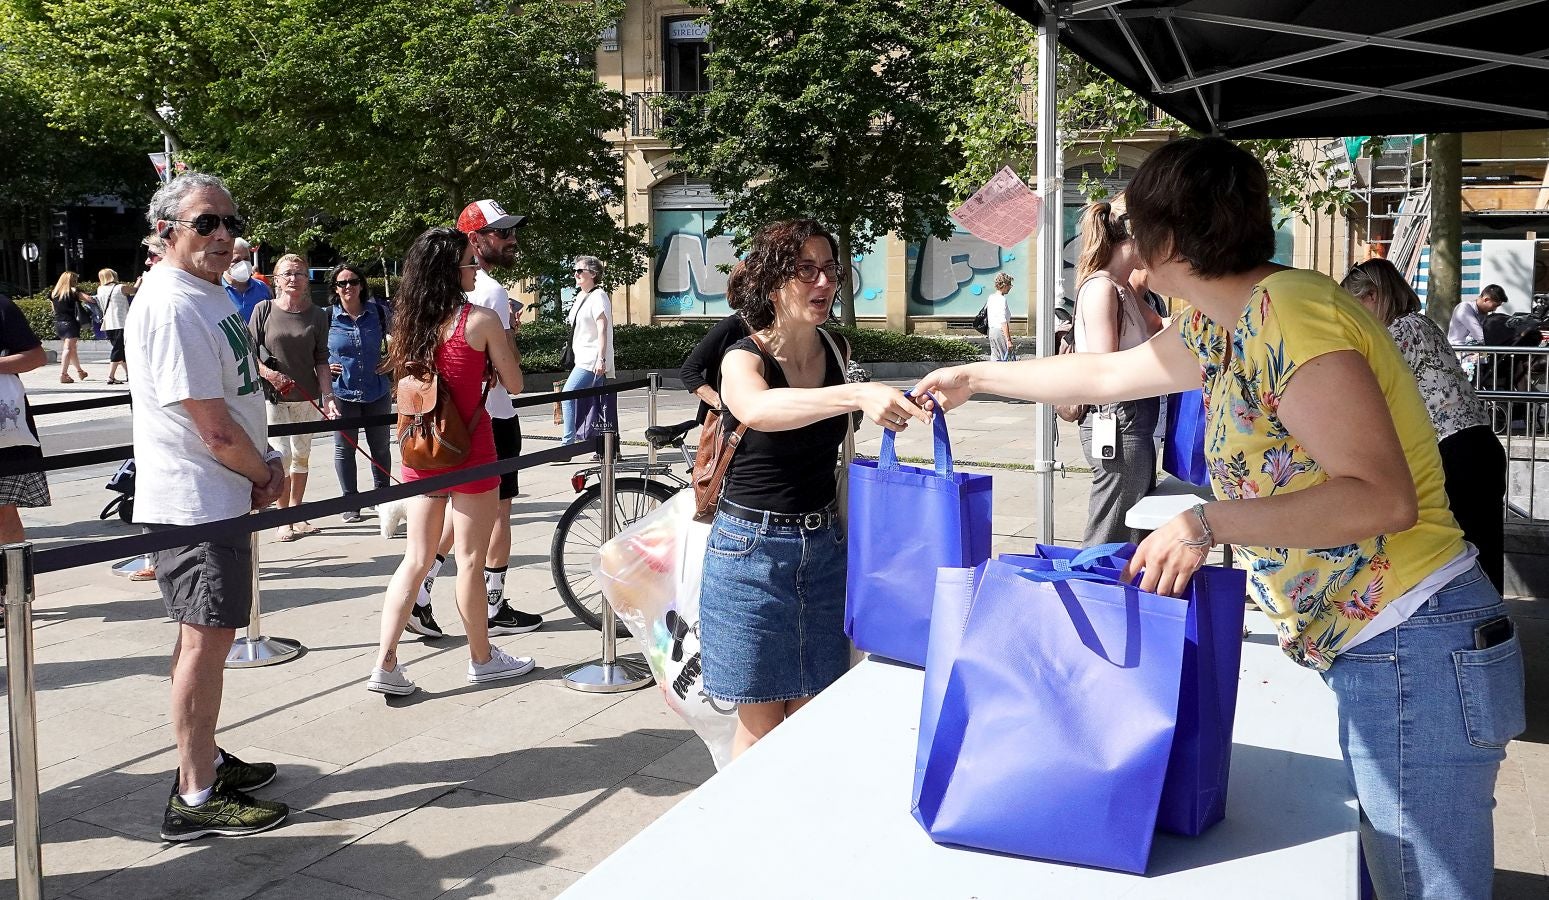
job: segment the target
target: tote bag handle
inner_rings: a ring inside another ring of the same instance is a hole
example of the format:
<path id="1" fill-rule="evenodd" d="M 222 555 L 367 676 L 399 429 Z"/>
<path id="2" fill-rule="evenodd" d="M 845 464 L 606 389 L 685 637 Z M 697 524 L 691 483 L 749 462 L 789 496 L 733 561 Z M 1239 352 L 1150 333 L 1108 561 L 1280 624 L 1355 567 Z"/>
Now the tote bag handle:
<path id="1" fill-rule="evenodd" d="M 954 459 L 944 413 L 939 406 L 933 420 L 934 464 L 935 472 L 939 477 L 950 478 L 954 476 Z M 878 461 L 878 470 L 900 469 L 895 446 L 895 432 L 884 427 Z M 905 396 L 911 396 L 906 391 Z"/>

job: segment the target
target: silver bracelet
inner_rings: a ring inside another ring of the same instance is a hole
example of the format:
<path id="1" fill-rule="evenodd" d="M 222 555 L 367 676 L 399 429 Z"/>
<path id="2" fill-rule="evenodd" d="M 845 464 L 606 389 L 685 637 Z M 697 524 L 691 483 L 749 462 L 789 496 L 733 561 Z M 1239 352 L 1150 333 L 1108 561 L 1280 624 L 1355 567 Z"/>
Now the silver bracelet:
<path id="1" fill-rule="evenodd" d="M 1212 530 L 1204 513 L 1204 504 L 1196 504 L 1192 509 L 1204 533 L 1200 538 L 1188 538 L 1180 539 L 1181 543 L 1199 552 L 1201 556 L 1207 555 L 1209 550 L 1215 546 L 1215 541 Z"/>

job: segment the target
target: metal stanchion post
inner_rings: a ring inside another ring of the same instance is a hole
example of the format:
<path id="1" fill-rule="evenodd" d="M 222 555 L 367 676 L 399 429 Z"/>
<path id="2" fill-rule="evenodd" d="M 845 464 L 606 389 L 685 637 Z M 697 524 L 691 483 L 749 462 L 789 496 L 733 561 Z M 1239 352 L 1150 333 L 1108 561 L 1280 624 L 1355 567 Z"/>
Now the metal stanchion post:
<path id="1" fill-rule="evenodd" d="M 252 605 L 250 619 L 246 636 L 238 637 L 234 642 L 225 664 L 225 668 L 243 668 L 265 666 L 283 662 L 298 656 L 302 648 L 298 641 L 262 636 L 261 629 L 259 534 L 255 531 L 249 535 L 252 560 L 251 587 Z"/>
<path id="2" fill-rule="evenodd" d="M 661 377 L 659 372 L 647 372 L 648 387 L 647 400 L 648 428 L 654 427 L 658 424 L 657 419 L 657 413 L 658 393 L 661 387 Z M 648 465 L 655 466 L 657 462 L 657 449 L 648 439 L 647 443 Z"/>
<path id="3" fill-rule="evenodd" d="M 603 652 L 600 660 L 575 666 L 565 672 L 564 681 L 569 688 L 585 692 L 614 693 L 642 688 L 652 683 L 649 667 L 641 653 L 618 658 L 616 644 L 616 618 L 611 605 L 604 601 L 602 605 Z M 614 536 L 616 527 L 614 516 L 616 507 L 614 455 L 618 438 L 617 433 L 607 432 L 602 435 L 602 464 L 600 479 L 602 515 L 601 534 L 604 544 Z"/>
<path id="4" fill-rule="evenodd" d="M 26 542 L 0 546 L 0 581 L 3 585 L 6 620 L 6 642 L 11 765 L 16 883 L 18 900 L 39 900 L 43 897 L 38 765 L 36 743 L 35 685 L 31 605 L 33 594 L 32 547 Z"/>

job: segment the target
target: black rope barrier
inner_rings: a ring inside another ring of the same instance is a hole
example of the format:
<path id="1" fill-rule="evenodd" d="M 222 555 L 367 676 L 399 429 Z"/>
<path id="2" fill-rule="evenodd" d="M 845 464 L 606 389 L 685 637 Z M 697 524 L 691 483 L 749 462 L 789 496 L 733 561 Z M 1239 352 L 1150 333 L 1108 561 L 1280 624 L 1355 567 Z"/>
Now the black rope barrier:
<path id="1" fill-rule="evenodd" d="M 39 416 L 51 414 L 87 410 L 122 405 L 128 405 L 131 401 L 128 393 L 109 396 L 64 401 L 39 405 L 29 404 L 29 409 L 34 416 Z"/>
<path id="2" fill-rule="evenodd" d="M 0 477 L 61 470 L 123 460 L 134 456 L 131 444 L 30 459 L 0 461 Z M 396 423 L 396 413 L 374 416 L 362 416 L 340 419 L 324 419 L 314 422 L 276 424 L 268 426 L 267 435 L 273 437 L 328 433 Z M 513 407 L 522 408 L 624 392 L 649 387 L 649 382 L 645 378 L 590 388 L 513 398 Z M 69 403 L 97 403 L 95 399 Z M 51 412 L 67 411 L 50 407 Z"/>
<path id="3" fill-rule="evenodd" d="M 35 574 L 43 574 L 126 557 L 144 556 L 156 551 L 202 543 L 213 539 L 255 532 L 325 516 L 450 488 L 462 484 L 557 461 L 563 461 L 588 452 L 601 452 L 602 442 L 600 438 L 563 445 L 467 469 L 364 492 L 221 520 L 103 541 L 93 541 L 36 551 L 33 556 Z"/>

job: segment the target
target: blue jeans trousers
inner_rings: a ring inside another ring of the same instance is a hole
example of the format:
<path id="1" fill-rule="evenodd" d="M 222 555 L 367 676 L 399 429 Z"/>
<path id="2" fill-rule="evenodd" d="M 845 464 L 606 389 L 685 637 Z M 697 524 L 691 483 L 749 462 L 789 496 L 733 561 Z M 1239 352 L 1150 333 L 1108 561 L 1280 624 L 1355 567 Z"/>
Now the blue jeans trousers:
<path id="1" fill-rule="evenodd" d="M 335 467 L 342 494 L 357 494 L 357 465 L 360 460 L 356 449 L 349 441 L 359 442 L 359 429 L 348 429 L 335 433 Z M 390 447 L 390 424 L 365 427 L 366 441 L 370 457 L 376 464 L 370 465 L 373 487 L 380 488 L 389 486 L 392 461 Z M 377 400 L 369 403 L 335 400 L 342 418 L 384 415 L 392 412 L 392 396 L 390 392 Z"/>
<path id="2" fill-rule="evenodd" d="M 565 383 L 563 390 L 568 391 L 585 389 L 602 385 L 606 380 L 605 376 L 597 375 L 588 369 L 577 367 L 572 370 Z M 563 444 L 574 443 L 576 424 L 576 400 L 562 401 L 563 427 Z"/>
<path id="3" fill-rule="evenodd" d="M 1493 809 L 1496 777 L 1506 744 L 1525 729 L 1524 670 L 1518 637 L 1485 649 L 1475 649 L 1474 627 L 1507 614 L 1499 594 L 1477 566 L 1439 590 L 1404 623 L 1339 655 L 1324 677 L 1338 698 L 1340 741 L 1362 812 L 1362 847 L 1379 900 L 1491 897 L 1493 874 Z"/>

